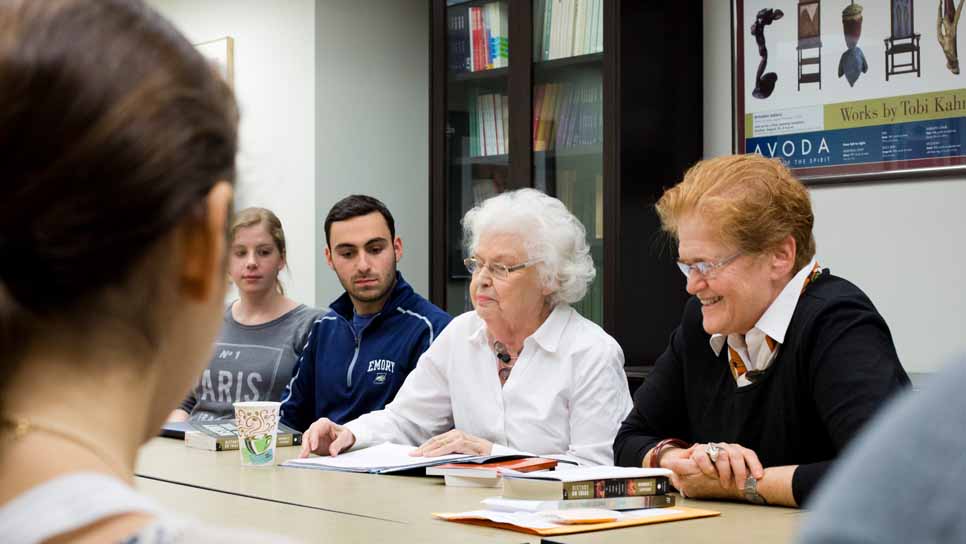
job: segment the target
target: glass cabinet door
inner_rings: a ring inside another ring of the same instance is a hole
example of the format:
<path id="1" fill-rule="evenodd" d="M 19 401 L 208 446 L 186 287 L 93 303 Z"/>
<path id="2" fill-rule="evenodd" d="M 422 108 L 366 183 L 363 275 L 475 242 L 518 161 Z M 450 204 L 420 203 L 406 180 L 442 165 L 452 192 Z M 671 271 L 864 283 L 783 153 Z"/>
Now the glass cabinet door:
<path id="1" fill-rule="evenodd" d="M 510 162 L 508 141 L 509 117 L 508 82 L 509 50 L 509 0 L 483 1 L 479 0 L 463 1 L 446 0 L 447 46 L 446 178 L 448 199 L 446 217 L 447 226 L 446 273 L 447 280 L 446 309 L 453 316 L 472 309 L 468 291 L 470 275 L 461 261 L 467 256 L 462 246 L 461 219 L 468 210 L 489 197 L 502 192 L 508 187 Z"/>
<path id="2" fill-rule="evenodd" d="M 535 187 L 559 198 L 585 226 L 588 244 L 597 270 L 596 277 L 584 299 L 573 305 L 581 314 L 599 324 L 603 323 L 603 172 L 603 0 L 534 0 L 533 5 L 533 61 L 532 118 L 533 179 Z"/>

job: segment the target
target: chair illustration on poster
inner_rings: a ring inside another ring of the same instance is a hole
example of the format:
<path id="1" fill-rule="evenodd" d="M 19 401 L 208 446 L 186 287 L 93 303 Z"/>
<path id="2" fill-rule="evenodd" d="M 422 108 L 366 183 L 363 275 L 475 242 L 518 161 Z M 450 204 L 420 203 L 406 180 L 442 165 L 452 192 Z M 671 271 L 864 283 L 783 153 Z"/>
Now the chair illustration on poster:
<path id="1" fill-rule="evenodd" d="M 914 73 L 921 78 L 920 34 L 914 31 L 914 6 L 912 0 L 890 0 L 891 35 L 884 39 L 885 47 L 885 77 L 887 82 L 892 75 Z M 901 59 L 906 62 L 897 62 L 898 56 L 906 56 Z"/>
<path id="2" fill-rule="evenodd" d="M 802 84 L 817 83 L 822 87 L 821 51 L 822 47 L 821 34 L 820 0 L 800 0 L 798 6 L 798 41 L 797 45 L 798 65 L 798 88 L 800 92 Z"/>

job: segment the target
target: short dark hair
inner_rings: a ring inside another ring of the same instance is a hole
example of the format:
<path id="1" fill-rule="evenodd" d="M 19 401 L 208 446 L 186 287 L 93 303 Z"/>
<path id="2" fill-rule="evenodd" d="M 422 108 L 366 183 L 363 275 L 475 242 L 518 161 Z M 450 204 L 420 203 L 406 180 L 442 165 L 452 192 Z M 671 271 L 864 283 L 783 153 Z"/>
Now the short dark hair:
<path id="1" fill-rule="evenodd" d="M 370 214 L 378 211 L 386 221 L 390 234 L 391 240 L 395 239 L 395 229 L 393 216 L 381 201 L 368 195 L 350 195 L 337 202 L 330 210 L 324 222 L 324 232 L 327 245 L 330 245 L 330 233 L 332 223 Z"/>

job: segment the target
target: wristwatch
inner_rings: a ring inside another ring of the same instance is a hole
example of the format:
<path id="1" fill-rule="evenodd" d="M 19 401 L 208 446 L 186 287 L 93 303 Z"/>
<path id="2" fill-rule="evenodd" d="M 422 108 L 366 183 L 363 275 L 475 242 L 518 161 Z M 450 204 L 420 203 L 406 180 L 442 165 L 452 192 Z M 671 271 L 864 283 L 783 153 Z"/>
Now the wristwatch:
<path id="1" fill-rule="evenodd" d="M 757 486 L 757 481 L 754 477 L 750 476 L 746 478 L 744 485 L 744 497 L 749 503 L 764 505 L 768 503 L 763 496 L 758 493 Z"/>

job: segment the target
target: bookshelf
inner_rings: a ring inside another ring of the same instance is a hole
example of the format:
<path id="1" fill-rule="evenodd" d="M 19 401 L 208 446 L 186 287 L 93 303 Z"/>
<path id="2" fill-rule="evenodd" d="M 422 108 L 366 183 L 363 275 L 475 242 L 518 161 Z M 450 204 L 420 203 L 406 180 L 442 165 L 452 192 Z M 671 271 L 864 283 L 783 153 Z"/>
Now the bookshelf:
<path id="1" fill-rule="evenodd" d="M 585 226 L 598 274 L 585 299 L 574 307 L 585 316 L 601 325 L 621 343 L 628 367 L 647 367 L 665 349 L 670 331 L 677 325 L 687 297 L 682 277 L 674 265 L 674 249 L 661 238 L 653 204 L 667 186 L 675 184 L 702 152 L 702 3 L 697 0 L 663 3 L 610 0 L 432 0 L 430 63 L 431 300 L 454 315 L 470 310 L 467 273 L 463 268 L 461 218 L 469 208 L 488 196 L 520 187 L 534 187 L 560 198 Z"/>

